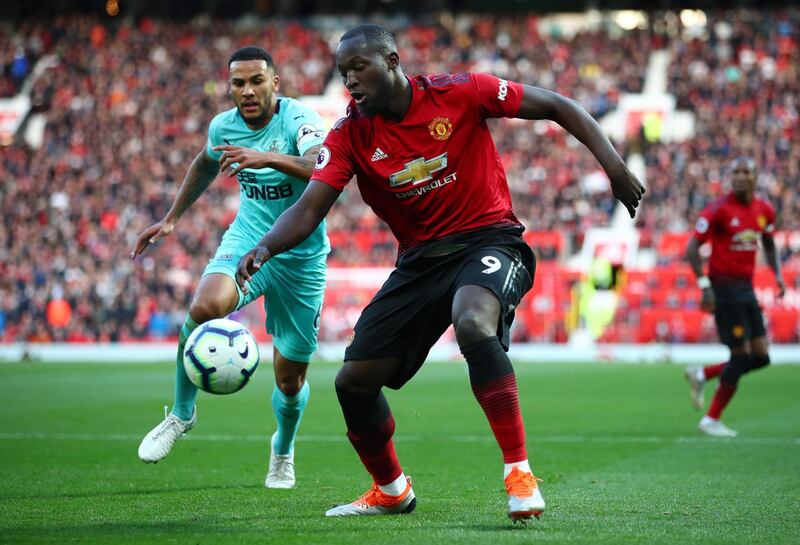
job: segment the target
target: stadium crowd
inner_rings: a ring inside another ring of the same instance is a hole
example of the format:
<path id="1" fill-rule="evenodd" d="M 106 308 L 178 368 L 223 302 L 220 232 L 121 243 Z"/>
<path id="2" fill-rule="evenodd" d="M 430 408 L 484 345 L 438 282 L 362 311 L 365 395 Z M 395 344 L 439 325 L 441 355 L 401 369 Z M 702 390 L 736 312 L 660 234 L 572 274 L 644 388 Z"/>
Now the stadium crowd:
<path id="1" fill-rule="evenodd" d="M 127 257 L 137 234 L 164 214 L 192 158 L 205 144 L 207 123 L 216 112 L 232 107 L 226 94 L 227 56 L 240 45 L 255 43 L 270 49 L 282 79 L 282 93 L 289 96 L 321 94 L 334 74 L 331 47 L 339 36 L 299 21 L 240 24 L 200 19 L 185 23 L 144 20 L 120 23 L 79 16 L 29 23 L 0 33 L 4 67 L 0 95 L 14 94 L 38 57 L 52 54 L 59 61 L 32 82 L 33 107 L 48 116 L 44 143 L 38 150 L 18 142 L 0 149 L 0 341 L 120 341 L 174 337 L 184 317 L 195 282 L 237 209 L 237 182 L 221 176 L 182 219 L 173 235 L 133 264 Z M 464 16 L 396 29 L 407 73 L 481 71 L 552 89 L 576 99 L 598 118 L 614 108 L 621 93 L 641 91 L 650 51 L 666 48 L 673 54 L 668 89 L 678 97 L 678 107 L 696 113 L 696 137 L 682 143 L 616 142 L 623 154 L 633 145 L 644 152 L 648 193 L 638 222 L 649 241 L 666 231 L 688 231 L 703 205 L 723 192 L 724 165 L 740 152 L 755 156 L 761 167 L 760 188 L 777 207 L 780 228 L 799 229 L 800 158 L 798 108 L 800 62 L 797 42 L 800 14 L 792 12 L 726 12 L 710 16 L 706 37 L 648 29 L 622 32 L 618 29 L 539 34 L 536 17 Z M 598 168 L 590 154 L 551 123 L 490 122 L 508 175 L 518 217 L 533 231 L 559 231 L 576 248 L 586 227 L 608 225 L 615 203 L 609 191 L 581 182 Z M 333 266 L 391 266 L 397 249 L 390 234 L 365 208 L 356 191 L 349 187 L 329 217 Z"/>
<path id="2" fill-rule="evenodd" d="M 669 92 L 676 96 L 678 109 L 693 111 L 696 117 L 695 137 L 682 143 L 652 144 L 646 150 L 648 198 L 660 206 L 645 207 L 638 226 L 653 232 L 689 230 L 701 207 L 725 191 L 724 179 L 727 165 L 734 156 L 743 155 L 754 157 L 759 167 L 759 190 L 777 209 L 780 229 L 797 230 L 800 226 L 798 184 L 800 180 L 800 147 L 795 144 L 800 136 L 800 123 L 798 95 L 800 88 L 800 51 L 798 41 L 800 12 L 794 10 L 784 13 L 737 11 L 714 14 L 707 23 L 707 35 L 668 42 L 672 60 L 669 70 Z"/>
<path id="3" fill-rule="evenodd" d="M 50 48 L 52 44 L 51 37 L 42 26 L 34 23 L 26 23 L 13 30 L 9 27 L 0 31 L 0 78 L 0 98 L 6 98 L 14 96 L 18 91 L 43 51 Z"/>

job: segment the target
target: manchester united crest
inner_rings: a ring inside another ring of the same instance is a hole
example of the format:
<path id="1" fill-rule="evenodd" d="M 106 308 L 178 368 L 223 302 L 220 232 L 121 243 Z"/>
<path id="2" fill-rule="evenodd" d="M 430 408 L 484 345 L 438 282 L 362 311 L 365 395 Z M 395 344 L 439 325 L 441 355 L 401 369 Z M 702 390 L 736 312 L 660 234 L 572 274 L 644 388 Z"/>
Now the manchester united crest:
<path id="1" fill-rule="evenodd" d="M 765 228 L 767 224 L 767 220 L 765 216 L 761 215 L 759 215 L 757 219 L 758 224 L 761 229 Z"/>
<path id="2" fill-rule="evenodd" d="M 431 135 L 434 139 L 443 141 L 449 138 L 452 133 L 453 127 L 448 117 L 435 117 L 430 123 L 428 127 Z"/>

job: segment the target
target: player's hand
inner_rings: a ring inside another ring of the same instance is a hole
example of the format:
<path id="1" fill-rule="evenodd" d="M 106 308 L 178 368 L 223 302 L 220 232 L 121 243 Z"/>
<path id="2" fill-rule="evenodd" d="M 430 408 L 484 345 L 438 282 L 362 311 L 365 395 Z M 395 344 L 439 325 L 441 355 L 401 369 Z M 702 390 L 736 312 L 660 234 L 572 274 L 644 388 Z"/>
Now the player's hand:
<path id="1" fill-rule="evenodd" d="M 609 175 L 613 196 L 625 206 L 629 213 L 631 218 L 635 217 L 636 210 L 646 190 L 642 184 L 626 166 L 617 173 L 606 173 Z"/>
<path id="2" fill-rule="evenodd" d="M 270 257 L 270 251 L 264 246 L 259 245 L 247 252 L 239 261 L 235 278 L 238 285 L 245 295 L 248 293 L 246 282 L 250 281 L 252 275 L 256 273 L 261 267 Z"/>
<path id="3" fill-rule="evenodd" d="M 711 288 L 706 288 L 702 290 L 702 294 L 700 306 L 701 310 L 706 312 L 713 313 L 715 309 L 715 301 L 714 294 Z"/>
<path id="4" fill-rule="evenodd" d="M 782 298 L 785 294 L 786 288 L 783 278 L 778 278 L 776 282 L 777 283 L 778 291 L 778 298 Z"/>
<path id="5" fill-rule="evenodd" d="M 162 219 L 162 220 L 144 230 L 137 238 L 133 249 L 130 254 L 131 259 L 132 259 L 143 253 L 149 245 L 153 244 L 162 238 L 172 233 L 174 229 L 175 224 L 171 222 Z"/>
<path id="6" fill-rule="evenodd" d="M 232 177 L 245 168 L 254 168 L 256 169 L 268 167 L 270 162 L 270 153 L 266 152 L 262 152 L 249 148 L 239 146 L 225 145 L 221 145 L 213 148 L 214 151 L 219 151 L 223 152 L 219 160 L 221 172 L 225 172 L 229 169 L 228 175 Z M 234 168 L 231 166 L 235 163 L 239 164 Z"/>

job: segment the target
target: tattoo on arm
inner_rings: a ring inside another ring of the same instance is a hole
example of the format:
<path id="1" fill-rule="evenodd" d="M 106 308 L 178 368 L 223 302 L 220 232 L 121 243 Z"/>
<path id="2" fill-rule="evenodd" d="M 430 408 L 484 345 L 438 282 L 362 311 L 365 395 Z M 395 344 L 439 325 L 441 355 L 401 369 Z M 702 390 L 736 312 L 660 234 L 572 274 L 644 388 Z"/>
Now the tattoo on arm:
<path id="1" fill-rule="evenodd" d="M 307 155 L 292 157 L 293 161 L 298 167 L 298 168 L 311 169 L 313 170 L 316 160 L 318 153 L 314 153 L 313 155 Z"/>
<path id="2" fill-rule="evenodd" d="M 187 172 L 175 198 L 172 206 L 167 215 L 175 220 L 181 217 L 184 212 L 194 203 L 213 181 L 219 173 L 219 164 L 207 157 L 205 151 L 203 151 L 195 157 Z"/>
<path id="3" fill-rule="evenodd" d="M 274 154 L 272 168 L 299 179 L 307 181 L 311 178 L 319 150 L 321 146 L 317 145 L 312 147 L 301 156 L 278 154 Z"/>

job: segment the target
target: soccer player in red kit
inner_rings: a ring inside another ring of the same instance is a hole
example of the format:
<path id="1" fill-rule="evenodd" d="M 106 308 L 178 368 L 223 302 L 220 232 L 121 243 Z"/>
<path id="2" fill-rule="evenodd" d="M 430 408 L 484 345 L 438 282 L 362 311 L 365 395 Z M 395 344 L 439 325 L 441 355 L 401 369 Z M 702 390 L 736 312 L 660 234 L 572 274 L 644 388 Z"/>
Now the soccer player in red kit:
<path id="1" fill-rule="evenodd" d="M 238 273 L 240 286 L 267 259 L 300 243 L 324 217 L 354 174 L 365 202 L 387 223 L 400 244 L 396 268 L 359 317 L 335 383 L 349 439 L 374 482 L 371 489 L 355 501 L 326 511 L 328 516 L 409 513 L 417 505 L 410 479 L 404 475 L 392 444 L 395 422 L 381 388 L 398 389 L 417 372 L 433 345 L 452 322 L 458 344 L 466 360 L 472 389 L 488 420 L 503 455 L 509 517 L 515 520 L 541 515 L 545 505 L 529 466 L 514 370 L 506 353 L 514 309 L 532 285 L 535 263 L 533 253 L 521 237 L 523 227 L 513 213 L 505 173 L 485 120 L 491 117 L 555 120 L 589 148 L 610 177 L 613 192 L 633 217 L 644 190 L 588 113 L 573 101 L 551 92 L 483 74 L 434 75 L 409 78 L 403 74 L 393 36 L 379 25 L 362 25 L 342 35 L 336 52 L 337 67 L 352 98 L 346 117 L 337 123 L 322 146 L 310 184 L 297 203 L 285 211 L 255 249 L 240 259 Z"/>
<path id="2" fill-rule="evenodd" d="M 732 191 L 703 210 L 696 224 L 695 232 L 687 247 L 686 257 L 698 278 L 698 287 L 702 290 L 701 309 L 714 313 L 720 340 L 730 348 L 730 361 L 704 367 L 686 367 L 685 375 L 690 384 L 690 393 L 693 405 L 699 410 L 704 406 L 703 392 L 706 381 L 719 376 L 719 384 L 707 413 L 699 422 L 700 431 L 710 436 L 732 437 L 738 434 L 720 421 L 721 414 L 735 393 L 740 376 L 770 364 L 767 339 L 762 314 L 755 296 L 752 281 L 759 238 L 762 242 L 768 264 L 774 270 L 780 298 L 784 295 L 785 289 L 773 237 L 775 212 L 767 202 L 755 196 L 757 176 L 755 163 L 751 158 L 739 157 L 731 165 Z M 712 250 L 708 275 L 704 275 L 698 247 L 710 240 Z"/>

